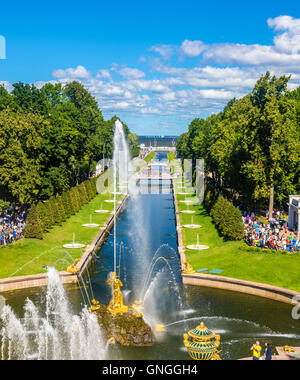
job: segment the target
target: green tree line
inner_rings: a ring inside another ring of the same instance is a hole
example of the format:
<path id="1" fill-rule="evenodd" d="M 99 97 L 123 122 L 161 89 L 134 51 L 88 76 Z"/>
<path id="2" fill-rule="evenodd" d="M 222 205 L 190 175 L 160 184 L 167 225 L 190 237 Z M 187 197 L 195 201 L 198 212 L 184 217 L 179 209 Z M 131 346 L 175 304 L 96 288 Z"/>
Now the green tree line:
<path id="1" fill-rule="evenodd" d="M 69 190 L 64 191 L 61 195 L 52 196 L 46 201 L 39 201 L 37 204 L 33 203 L 30 208 L 26 221 L 25 230 L 24 234 L 25 238 L 31 238 L 42 239 L 44 233 L 50 230 L 53 226 L 60 225 L 70 217 L 79 211 L 83 205 L 87 203 L 95 197 L 97 193 L 96 186 L 97 177 L 92 178 L 84 181 L 80 184 L 73 187 Z"/>
<path id="2" fill-rule="evenodd" d="M 74 81 L 65 85 L 48 83 L 41 88 L 20 82 L 13 84 L 13 89 L 10 93 L 0 85 L 0 206 L 6 206 L 8 201 L 14 201 L 20 204 L 31 204 L 40 200 L 45 200 L 62 193 L 89 178 L 95 170 L 96 164 L 102 157 L 111 158 L 113 153 L 113 136 L 116 116 L 109 120 L 105 120 L 96 100 L 81 83 Z M 138 155 L 138 137 L 130 131 L 127 125 L 123 123 L 132 156 Z"/>
<path id="3" fill-rule="evenodd" d="M 188 131 L 180 136 L 177 145 L 177 150 L 180 157 L 193 159 L 204 158 L 206 174 L 212 176 L 219 189 L 228 192 L 231 199 L 238 198 L 246 207 L 257 208 L 268 208 L 271 216 L 275 206 L 285 207 L 288 195 L 299 193 L 300 189 L 299 181 L 300 123 L 300 87 L 292 91 L 287 90 L 287 86 L 290 76 L 275 77 L 268 72 L 259 79 L 250 93 L 240 99 L 233 99 L 225 106 L 224 110 L 205 119 L 197 118 L 190 123 Z"/>

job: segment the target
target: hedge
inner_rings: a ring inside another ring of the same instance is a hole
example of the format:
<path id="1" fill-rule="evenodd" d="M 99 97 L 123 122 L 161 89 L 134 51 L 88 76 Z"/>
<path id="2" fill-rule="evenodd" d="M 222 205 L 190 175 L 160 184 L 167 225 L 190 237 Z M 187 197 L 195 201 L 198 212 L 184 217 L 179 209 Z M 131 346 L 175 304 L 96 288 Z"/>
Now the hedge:
<path id="1" fill-rule="evenodd" d="M 218 190 L 209 184 L 206 183 L 205 186 L 204 205 L 209 212 L 220 234 L 225 238 L 229 240 L 239 240 L 243 239 L 244 235 L 244 227 L 240 210 L 235 207 L 231 202 L 219 194 Z"/>
<path id="2" fill-rule="evenodd" d="M 83 205 L 87 203 L 95 197 L 97 193 L 96 184 L 97 178 L 93 178 L 75 186 L 61 194 L 56 196 L 57 197 L 52 196 L 47 200 L 45 202 L 39 201 L 37 205 L 33 204 L 28 213 L 26 220 L 24 236 L 27 238 L 32 238 L 43 239 L 43 233 L 47 231 L 56 224 L 61 225 L 61 223 L 80 210 Z"/>

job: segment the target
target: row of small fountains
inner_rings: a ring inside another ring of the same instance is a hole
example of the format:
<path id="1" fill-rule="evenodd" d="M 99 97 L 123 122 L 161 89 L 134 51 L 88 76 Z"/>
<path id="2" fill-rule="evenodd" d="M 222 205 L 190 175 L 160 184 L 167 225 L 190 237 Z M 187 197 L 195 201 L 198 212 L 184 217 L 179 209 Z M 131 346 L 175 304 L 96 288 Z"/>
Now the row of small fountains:
<path id="1" fill-rule="evenodd" d="M 200 325 L 184 334 L 184 344 L 191 358 L 195 360 L 221 360 L 219 354 L 218 348 L 220 345 L 220 335 L 216 334 L 205 326 L 203 322 L 201 322 Z M 192 274 L 196 273 L 191 264 L 184 260 L 183 265 L 183 274 Z M 199 250 L 208 249 L 209 247 L 205 245 L 201 245 L 197 243 L 193 245 L 188 245 L 187 248 L 190 249 Z M 193 223 L 189 225 L 183 225 L 184 228 L 201 228 L 201 225 L 197 225 Z M 192 210 L 182 210 L 181 213 L 186 214 L 195 214 L 196 212 Z M 188 204 L 192 204 L 194 202 L 190 200 L 179 201 L 182 203 Z M 190 193 L 176 193 L 179 195 L 185 195 Z"/>

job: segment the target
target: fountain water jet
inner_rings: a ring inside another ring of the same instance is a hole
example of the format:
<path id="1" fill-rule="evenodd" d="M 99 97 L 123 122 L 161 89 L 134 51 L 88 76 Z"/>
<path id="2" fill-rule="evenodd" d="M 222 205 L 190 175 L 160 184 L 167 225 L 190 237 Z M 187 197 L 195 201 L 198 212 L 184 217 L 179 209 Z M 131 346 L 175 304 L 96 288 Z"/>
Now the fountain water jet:
<path id="1" fill-rule="evenodd" d="M 63 285 L 60 280 L 58 272 L 53 268 L 48 268 L 48 284 L 45 302 L 45 309 L 43 315 L 41 311 L 33 302 L 27 299 L 24 308 L 24 319 L 17 318 L 10 306 L 5 305 L 2 311 L 1 317 L 2 321 L 2 327 L 0 335 L 1 339 L 1 355 L 2 359 L 17 360 L 33 359 L 48 360 L 65 360 L 98 360 L 105 359 L 106 355 L 102 338 L 102 334 L 96 316 L 85 307 L 79 315 L 74 315 L 70 310 Z"/>

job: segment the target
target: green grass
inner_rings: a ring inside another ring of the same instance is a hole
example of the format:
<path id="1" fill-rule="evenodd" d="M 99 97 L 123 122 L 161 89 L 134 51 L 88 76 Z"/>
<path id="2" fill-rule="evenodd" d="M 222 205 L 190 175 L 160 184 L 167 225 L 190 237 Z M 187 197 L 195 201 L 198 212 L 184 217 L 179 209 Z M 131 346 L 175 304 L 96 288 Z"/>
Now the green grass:
<path id="1" fill-rule="evenodd" d="M 99 228 L 87 228 L 82 226 L 82 224 L 90 223 L 90 215 L 92 215 L 92 223 L 103 225 L 109 216 L 109 213 L 103 214 L 95 213 L 95 210 L 100 209 L 113 210 L 113 203 L 105 203 L 104 200 L 109 199 L 108 195 L 98 194 L 95 198 L 85 205 L 82 208 L 77 214 L 72 216 L 60 226 L 56 226 L 48 232 L 44 234 L 43 240 L 31 239 L 23 239 L 20 241 L 0 248 L 0 278 L 4 278 L 12 276 L 19 276 L 42 273 L 47 270 L 42 266 L 55 266 L 57 270 L 64 270 L 72 263 L 75 258 L 80 258 L 85 249 L 64 249 L 62 246 L 73 241 L 73 233 L 75 233 L 75 241 L 86 245 L 90 244 L 98 232 Z M 121 199 L 121 194 L 117 199 Z"/>
<path id="2" fill-rule="evenodd" d="M 148 154 L 143 160 L 147 162 L 148 163 L 152 161 L 156 155 L 156 152 L 152 152 Z"/>
<path id="3" fill-rule="evenodd" d="M 178 203 L 179 210 L 188 209 L 197 211 L 193 218 L 193 223 L 202 225 L 202 228 L 195 230 L 182 228 L 183 242 L 185 246 L 197 243 L 197 234 L 199 234 L 199 243 L 210 246 L 209 250 L 196 251 L 186 250 L 187 261 L 192 265 L 195 270 L 203 268 L 214 269 L 224 269 L 220 276 L 223 276 L 269 284 L 298 291 L 300 291 L 300 254 L 298 253 L 289 255 L 279 252 L 274 251 L 270 252 L 259 249 L 250 251 L 246 249 L 243 241 L 225 241 L 218 233 L 211 218 L 203 206 L 188 206 L 182 203 Z M 192 215 L 180 214 L 181 225 L 186 224 L 190 224 L 192 220 Z M 177 195 L 177 201 L 184 200 L 185 195 Z M 177 192 L 182 192 L 182 189 L 178 189 Z"/>
<path id="4" fill-rule="evenodd" d="M 168 154 L 168 158 L 169 162 L 173 161 L 176 157 L 174 153 L 175 152 L 169 152 Z"/>

